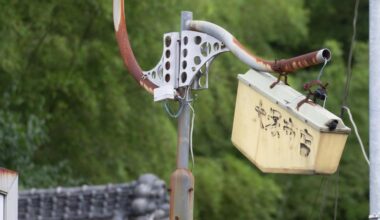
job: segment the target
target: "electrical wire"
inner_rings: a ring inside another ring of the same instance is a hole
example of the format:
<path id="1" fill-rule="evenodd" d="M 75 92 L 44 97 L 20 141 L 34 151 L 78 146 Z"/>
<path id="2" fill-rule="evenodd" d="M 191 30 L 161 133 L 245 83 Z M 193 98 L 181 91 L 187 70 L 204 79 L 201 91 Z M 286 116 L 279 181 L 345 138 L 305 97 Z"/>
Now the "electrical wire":
<path id="1" fill-rule="evenodd" d="M 324 176 L 322 176 L 319 187 L 318 192 L 314 199 L 313 206 L 317 206 L 316 205 L 320 196 L 320 194 L 322 190 L 322 187 L 323 189 L 326 181 L 326 177 Z M 311 209 L 311 213 L 310 211 L 308 218 L 306 219 L 312 219 L 314 213 L 314 209 Z"/>
<path id="2" fill-rule="evenodd" d="M 193 150 L 193 133 L 194 127 L 195 115 L 195 111 L 191 103 L 192 102 L 188 102 L 188 104 L 192 112 L 191 126 L 190 133 L 190 150 L 191 156 L 193 167 L 194 169 L 195 163 L 194 155 Z"/>
<path id="3" fill-rule="evenodd" d="M 317 79 L 319 82 L 324 72 L 324 70 L 329 60 L 330 59 L 325 59 L 323 66 L 322 66 L 318 75 Z M 327 92 L 325 95 L 325 99 L 323 101 L 323 108 L 325 108 L 328 96 L 327 97 Z"/>
<path id="4" fill-rule="evenodd" d="M 339 190 L 339 183 L 340 171 L 339 167 L 338 167 L 336 179 L 336 190 L 335 195 L 334 210 L 334 220 L 338 219 L 337 218 L 338 210 L 338 206 Z"/>
<path id="5" fill-rule="evenodd" d="M 323 107 L 324 109 L 327 101 L 328 96 L 326 95 L 324 100 L 323 103 Z"/>
<path id="6" fill-rule="evenodd" d="M 320 80 L 321 76 L 322 77 L 324 70 L 325 67 L 329 60 L 327 59 L 325 59 L 324 63 L 319 73 L 317 80 Z"/>
<path id="7" fill-rule="evenodd" d="M 368 164 L 369 166 L 370 162 L 366 153 L 365 148 L 363 144 L 362 140 L 358 132 L 358 129 L 355 122 L 353 118 L 350 110 L 347 106 L 343 106 L 342 108 L 346 110 L 348 112 L 349 118 L 353 127 L 354 127 L 354 130 L 360 146 L 363 154 L 363 156 Z"/>
<path id="8" fill-rule="evenodd" d="M 356 36 L 357 28 L 356 29 L 357 24 L 358 12 L 360 1 L 361 0 L 356 0 L 355 2 L 354 11 L 354 15 L 352 23 L 353 31 L 351 39 L 351 43 L 349 53 L 347 65 L 347 72 L 346 83 L 343 96 L 342 105 L 340 116 L 342 119 L 344 111 L 344 107 L 347 106 L 347 101 L 349 93 L 351 78 L 352 80 L 352 61 L 355 44 L 356 40 Z M 337 183 L 337 190 L 334 207 L 334 220 L 336 220 L 337 216 L 339 199 L 339 180 L 340 176 L 338 172 L 337 180 L 336 185 Z M 369 161 L 366 154 L 364 154 L 366 159 L 369 165 Z M 353 117 L 351 116 L 350 120 Z"/>
<path id="9" fill-rule="evenodd" d="M 168 106 L 168 102 L 166 100 L 163 104 L 165 110 L 170 117 L 174 118 L 178 118 L 181 114 L 186 105 L 188 105 L 192 112 L 192 115 L 190 129 L 190 141 L 189 139 L 190 150 L 193 168 L 194 168 L 195 164 L 195 162 L 193 150 L 193 135 L 195 116 L 195 111 L 191 103 L 190 94 L 189 96 L 190 88 L 191 87 L 187 87 L 185 91 L 185 93 L 184 97 L 177 97 L 179 98 L 180 106 L 177 112 L 175 113 L 172 112 Z"/>
<path id="10" fill-rule="evenodd" d="M 165 110 L 170 117 L 174 118 L 178 118 L 181 113 L 182 113 L 184 105 L 183 101 L 184 103 L 184 101 L 180 99 L 180 106 L 177 112 L 175 113 L 172 112 L 168 106 L 168 102 L 165 100 L 163 104 Z"/>
<path id="11" fill-rule="evenodd" d="M 326 180 L 326 181 L 323 187 L 324 188 L 323 191 L 322 200 L 320 204 L 320 208 L 319 215 L 318 219 L 321 220 L 323 216 L 323 211 L 325 207 L 326 201 L 327 192 L 329 188 L 328 186 L 330 183 L 330 178 L 329 176 Z"/>
<path id="12" fill-rule="evenodd" d="M 347 62 L 347 75 L 346 82 L 343 99 L 342 106 L 347 106 L 347 101 L 349 93 L 351 78 L 352 80 L 352 64 L 354 48 L 355 48 L 356 39 L 357 25 L 358 11 L 360 0 L 356 0 L 355 5 L 353 23 L 352 22 L 353 28 L 353 32 L 351 40 L 350 51 L 349 49 L 349 54 Z"/>

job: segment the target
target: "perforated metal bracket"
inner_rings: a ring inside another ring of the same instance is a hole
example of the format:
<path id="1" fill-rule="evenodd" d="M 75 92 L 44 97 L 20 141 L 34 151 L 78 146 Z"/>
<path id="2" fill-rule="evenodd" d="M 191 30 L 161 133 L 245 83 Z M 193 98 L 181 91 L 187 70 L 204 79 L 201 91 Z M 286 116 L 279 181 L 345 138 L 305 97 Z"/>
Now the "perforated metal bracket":
<path id="1" fill-rule="evenodd" d="M 163 53 L 161 58 L 157 65 L 152 69 L 148 71 L 144 71 L 144 76 L 148 78 L 152 82 L 159 87 L 164 86 L 171 86 L 174 88 L 178 88 L 178 79 L 176 76 L 178 71 L 179 57 L 179 32 L 174 32 L 172 33 L 168 33 L 164 34 L 163 39 Z"/>
<path id="2" fill-rule="evenodd" d="M 192 85 L 192 89 L 197 90 L 208 89 L 209 83 L 208 84 L 210 66 L 213 61 L 215 57 L 212 58 L 206 62 L 206 63 L 198 72 L 194 77 L 194 80 Z"/>
<path id="3" fill-rule="evenodd" d="M 192 86 L 192 89 L 208 89 L 208 74 L 211 64 L 215 57 L 221 53 L 229 51 L 222 42 L 206 34 L 193 31 L 183 31 L 181 32 L 165 33 L 163 40 L 163 53 L 159 63 L 152 69 L 148 71 L 144 71 L 143 77 L 146 77 L 158 87 L 154 91 L 154 101 L 160 101 L 175 98 L 176 90 L 181 87 Z"/>
<path id="4" fill-rule="evenodd" d="M 182 31 L 181 34 L 180 68 L 179 77 L 179 87 L 190 86 L 196 79 L 195 85 L 192 87 L 195 89 L 208 88 L 208 72 L 211 62 L 218 54 L 229 51 L 222 42 L 213 37 L 203 33 L 192 31 Z M 202 86 L 200 82 L 201 77 L 206 77 L 206 87 Z"/>
<path id="5" fill-rule="evenodd" d="M 144 77 L 146 77 L 158 87 L 154 91 L 154 101 L 160 101 L 168 99 L 174 99 L 176 93 L 175 89 L 178 88 L 178 78 L 179 52 L 179 40 L 180 40 L 178 32 L 164 34 L 163 41 L 163 53 L 161 58 L 157 65 L 153 69 L 144 72 Z"/>

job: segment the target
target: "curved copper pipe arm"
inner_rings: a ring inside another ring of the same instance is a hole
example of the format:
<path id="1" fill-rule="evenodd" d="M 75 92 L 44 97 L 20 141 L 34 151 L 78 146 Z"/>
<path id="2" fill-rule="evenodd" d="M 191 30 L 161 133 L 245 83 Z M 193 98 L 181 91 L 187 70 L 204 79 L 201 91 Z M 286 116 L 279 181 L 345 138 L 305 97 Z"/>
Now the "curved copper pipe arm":
<path id="1" fill-rule="evenodd" d="M 223 28 L 215 24 L 205 21 L 196 21 L 192 20 L 187 24 L 191 30 L 202 32 L 210 35 L 223 42 L 230 50 L 235 56 L 255 70 L 268 72 L 287 73 L 293 72 L 299 69 L 308 67 L 314 65 L 319 64 L 331 59 L 331 53 L 328 49 L 324 49 L 313 52 L 303 55 L 288 59 L 279 60 L 275 61 L 270 61 L 262 59 L 254 55 L 247 49 L 230 33 Z"/>
<path id="2" fill-rule="evenodd" d="M 147 91 L 152 94 L 154 89 L 158 87 L 153 84 L 150 80 L 145 77 L 142 70 L 137 61 L 132 50 L 129 39 L 127 29 L 125 18 L 124 5 L 124 0 L 113 0 L 113 11 L 114 25 L 116 37 L 118 44 L 124 63 L 129 71 L 137 82 Z"/>
<path id="3" fill-rule="evenodd" d="M 324 49 L 289 59 L 270 61 L 259 58 L 251 53 L 230 33 L 221 27 L 212 23 L 204 21 L 191 21 L 184 25 L 187 25 L 189 29 L 205 33 L 215 38 L 224 43 L 229 50 L 237 57 L 252 68 L 259 71 L 274 72 L 282 74 L 293 72 L 299 69 L 322 63 L 331 59 L 331 53 L 328 49 Z M 132 74 L 136 81 L 150 93 L 153 93 L 153 90 L 158 87 L 145 76 L 135 57 L 129 41 L 125 18 L 124 5 L 124 0 L 113 0 L 114 24 L 117 42 L 124 62 L 128 70 Z"/>
<path id="4" fill-rule="evenodd" d="M 301 69 L 322 63 L 331 59 L 331 52 L 327 49 L 322 49 L 317 51 L 312 52 L 292 58 L 279 60 L 277 61 L 267 61 L 268 63 L 271 67 L 274 72 L 283 73 L 288 73 L 293 72 L 299 69 Z"/>

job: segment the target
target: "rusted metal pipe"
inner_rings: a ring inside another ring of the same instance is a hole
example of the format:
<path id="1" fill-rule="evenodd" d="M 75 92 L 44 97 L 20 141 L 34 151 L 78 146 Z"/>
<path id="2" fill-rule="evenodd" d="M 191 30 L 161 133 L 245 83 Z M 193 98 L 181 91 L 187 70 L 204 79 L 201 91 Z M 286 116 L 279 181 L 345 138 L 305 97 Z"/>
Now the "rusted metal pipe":
<path id="1" fill-rule="evenodd" d="M 190 170 L 186 169 L 177 168 L 171 176 L 170 183 L 170 215 L 169 220 L 193 220 L 193 214 L 194 192 L 194 177 Z"/>
<path id="2" fill-rule="evenodd" d="M 116 36 L 118 44 L 124 63 L 129 71 L 137 82 L 146 90 L 152 94 L 154 89 L 158 86 L 153 84 L 150 80 L 145 77 L 142 70 L 135 57 L 132 49 L 130 43 L 128 35 L 126 23 L 125 19 L 124 4 L 124 0 L 113 0 L 113 11 L 114 25 Z"/>
<path id="3" fill-rule="evenodd" d="M 248 65 L 255 70 L 268 72 L 287 73 L 293 72 L 299 69 L 304 68 L 322 63 L 331 59 L 331 52 L 327 49 L 323 49 L 316 51 L 292 58 L 272 61 L 265 60 L 258 57 L 254 55 L 246 48 L 230 33 L 221 27 L 215 24 L 205 21 L 189 21 L 187 25 L 192 30 L 202 32 L 210 35 L 216 38 L 224 43 L 226 47 L 230 49 L 230 51 L 242 61 Z"/>

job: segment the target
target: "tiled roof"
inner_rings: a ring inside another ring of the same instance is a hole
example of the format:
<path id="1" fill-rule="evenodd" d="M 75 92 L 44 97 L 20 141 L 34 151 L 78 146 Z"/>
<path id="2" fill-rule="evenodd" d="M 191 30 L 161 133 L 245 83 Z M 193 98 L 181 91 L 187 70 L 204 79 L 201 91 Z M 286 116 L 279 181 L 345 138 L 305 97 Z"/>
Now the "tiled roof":
<path id="1" fill-rule="evenodd" d="M 112 184 L 96 186 L 87 186 L 66 188 L 62 187 L 51 189 L 33 189 L 20 192 L 19 197 L 19 220 L 127 220 L 164 220 L 168 219 L 169 209 L 169 199 L 164 181 L 151 174 L 146 174 L 141 176 L 138 180 L 130 183 L 120 184 Z"/>

